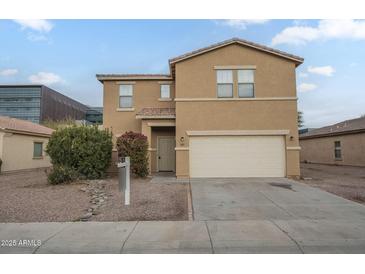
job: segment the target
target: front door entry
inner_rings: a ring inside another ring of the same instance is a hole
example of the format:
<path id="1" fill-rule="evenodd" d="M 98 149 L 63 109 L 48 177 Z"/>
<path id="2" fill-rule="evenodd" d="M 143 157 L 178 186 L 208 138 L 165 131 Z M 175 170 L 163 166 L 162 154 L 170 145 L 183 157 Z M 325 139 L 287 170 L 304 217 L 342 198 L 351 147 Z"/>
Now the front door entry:
<path id="1" fill-rule="evenodd" d="M 172 136 L 159 136 L 158 139 L 158 171 L 175 171 L 175 138 Z"/>

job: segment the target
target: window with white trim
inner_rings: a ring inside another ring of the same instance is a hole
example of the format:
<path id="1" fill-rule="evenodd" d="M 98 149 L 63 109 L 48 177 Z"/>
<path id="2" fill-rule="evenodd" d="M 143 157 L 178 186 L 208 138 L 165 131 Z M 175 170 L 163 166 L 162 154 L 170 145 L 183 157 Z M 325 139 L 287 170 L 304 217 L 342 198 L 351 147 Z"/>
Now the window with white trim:
<path id="1" fill-rule="evenodd" d="M 129 84 L 121 84 L 119 90 L 119 107 L 122 108 L 131 108 L 133 105 L 133 85 Z"/>
<path id="2" fill-rule="evenodd" d="M 334 144 L 334 151 L 335 159 L 339 159 L 338 160 L 342 159 L 341 143 L 340 141 L 335 141 Z"/>
<path id="3" fill-rule="evenodd" d="M 238 96 L 241 98 L 247 98 L 254 97 L 254 75 L 255 71 L 251 69 L 246 69 L 244 70 L 239 70 L 237 71 L 238 89 Z"/>
<path id="4" fill-rule="evenodd" d="M 160 89 L 160 98 L 163 99 L 170 99 L 170 85 L 168 84 L 161 84 Z"/>
<path id="5" fill-rule="evenodd" d="M 233 97 L 233 75 L 232 70 L 217 70 L 217 94 L 218 98 L 229 98 Z"/>

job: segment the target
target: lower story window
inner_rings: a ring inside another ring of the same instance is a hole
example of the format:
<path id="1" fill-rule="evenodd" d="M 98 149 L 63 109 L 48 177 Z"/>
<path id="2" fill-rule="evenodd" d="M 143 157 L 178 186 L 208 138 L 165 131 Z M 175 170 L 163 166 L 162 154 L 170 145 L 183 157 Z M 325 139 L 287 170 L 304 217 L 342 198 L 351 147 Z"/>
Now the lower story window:
<path id="1" fill-rule="evenodd" d="M 335 159 L 341 159 L 342 157 L 341 146 L 341 142 L 339 141 L 335 141 L 334 144 L 335 147 L 334 151 Z"/>
<path id="2" fill-rule="evenodd" d="M 39 158 L 43 157 L 43 143 L 39 142 L 34 142 L 34 146 L 33 155 L 34 158 Z"/>

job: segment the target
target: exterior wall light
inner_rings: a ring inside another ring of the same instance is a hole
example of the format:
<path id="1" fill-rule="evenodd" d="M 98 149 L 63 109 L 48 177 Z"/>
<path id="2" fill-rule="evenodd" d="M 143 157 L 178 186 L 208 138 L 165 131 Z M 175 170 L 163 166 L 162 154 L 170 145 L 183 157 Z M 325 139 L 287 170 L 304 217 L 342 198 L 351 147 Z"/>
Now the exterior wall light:
<path id="1" fill-rule="evenodd" d="M 185 139 L 184 137 L 180 137 L 180 144 L 183 145 L 184 145 Z"/>

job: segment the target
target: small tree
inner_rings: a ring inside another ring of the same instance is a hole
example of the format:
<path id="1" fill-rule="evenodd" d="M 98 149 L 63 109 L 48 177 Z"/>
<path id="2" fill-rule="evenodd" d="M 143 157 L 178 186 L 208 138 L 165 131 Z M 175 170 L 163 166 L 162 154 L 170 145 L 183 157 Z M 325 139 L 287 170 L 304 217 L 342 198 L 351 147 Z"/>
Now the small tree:
<path id="1" fill-rule="evenodd" d="M 140 133 L 136 133 L 131 131 L 125 133 L 119 137 L 118 136 L 117 143 L 118 157 L 124 157 L 129 156 L 131 161 L 131 172 L 140 177 L 145 177 L 149 174 L 148 165 L 148 154 L 147 156 L 148 146 L 147 137 Z"/>
<path id="2" fill-rule="evenodd" d="M 100 130 L 94 126 L 70 126 L 63 128 L 58 128 L 52 135 L 48 143 L 46 151 L 51 158 L 51 161 L 54 167 L 59 166 L 64 167 L 64 169 L 53 169 L 56 170 L 61 170 L 63 174 L 69 170 L 73 170 L 83 177 L 89 179 L 94 179 L 103 177 L 111 162 L 112 144 L 112 134 L 107 130 Z"/>

